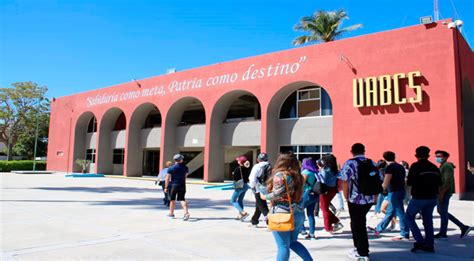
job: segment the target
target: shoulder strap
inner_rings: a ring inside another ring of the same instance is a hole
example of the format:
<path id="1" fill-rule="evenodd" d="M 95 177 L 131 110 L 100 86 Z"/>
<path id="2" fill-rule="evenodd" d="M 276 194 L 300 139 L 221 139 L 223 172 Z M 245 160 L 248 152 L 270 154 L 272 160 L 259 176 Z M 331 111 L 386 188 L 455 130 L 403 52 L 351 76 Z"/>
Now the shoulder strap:
<path id="1" fill-rule="evenodd" d="M 288 186 L 287 181 L 287 176 L 284 172 L 283 174 L 284 178 L 284 182 L 285 184 L 288 197 L 290 209 L 290 213 L 293 213 L 292 204 L 291 197 Z"/>

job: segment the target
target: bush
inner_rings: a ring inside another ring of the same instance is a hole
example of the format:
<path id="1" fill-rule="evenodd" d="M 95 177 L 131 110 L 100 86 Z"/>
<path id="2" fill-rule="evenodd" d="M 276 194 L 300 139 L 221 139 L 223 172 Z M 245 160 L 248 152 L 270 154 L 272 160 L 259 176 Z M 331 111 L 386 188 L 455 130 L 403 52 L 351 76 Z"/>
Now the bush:
<path id="1" fill-rule="evenodd" d="M 17 161 L 0 161 L 0 172 L 9 172 L 13 170 L 33 170 L 33 161 L 31 160 L 21 160 Z M 36 161 L 36 170 L 46 170 L 46 162 L 44 161 Z"/>

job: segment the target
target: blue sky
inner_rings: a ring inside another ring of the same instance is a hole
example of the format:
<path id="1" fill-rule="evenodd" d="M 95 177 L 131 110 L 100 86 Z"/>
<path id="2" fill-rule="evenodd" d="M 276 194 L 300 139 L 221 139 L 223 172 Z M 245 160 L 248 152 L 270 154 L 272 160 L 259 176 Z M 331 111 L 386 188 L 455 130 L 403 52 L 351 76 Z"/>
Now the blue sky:
<path id="1" fill-rule="evenodd" d="M 49 87 L 48 97 L 58 97 L 126 82 L 134 78 L 141 79 L 163 74 L 169 68 L 181 70 L 292 48 L 291 41 L 301 34 L 292 29 L 301 17 L 312 14 L 315 10 L 333 10 L 344 8 L 351 18 L 342 25 L 362 23 L 364 27 L 345 36 L 350 37 L 419 24 L 419 17 L 433 14 L 433 0 L 378 0 L 302 1 L 280 0 L 267 1 L 227 0 L 214 1 L 150 0 L 53 1 L 39 0 L 22 1 L 0 0 L 0 87 L 9 87 L 12 82 L 23 81 L 33 81 Z M 463 33 L 473 47 L 474 43 L 474 0 L 439 0 L 440 18 L 455 18 L 464 20 Z"/>

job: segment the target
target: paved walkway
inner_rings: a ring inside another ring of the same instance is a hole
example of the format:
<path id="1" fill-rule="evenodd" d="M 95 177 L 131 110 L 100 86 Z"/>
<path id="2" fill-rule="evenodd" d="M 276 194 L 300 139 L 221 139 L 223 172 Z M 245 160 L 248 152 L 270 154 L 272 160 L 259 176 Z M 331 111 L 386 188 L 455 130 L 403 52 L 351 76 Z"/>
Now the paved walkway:
<path id="1" fill-rule="evenodd" d="M 0 202 L 1 221 L 0 226 L 1 235 L 0 240 L 1 260 L 198 260 L 202 259 L 221 260 L 275 260 L 276 247 L 272 235 L 263 228 L 251 228 L 249 224 L 234 220 L 236 213 L 229 203 L 231 191 L 204 190 L 201 185 L 188 185 L 188 195 L 191 208 L 191 219 L 187 222 L 177 219 L 166 218 L 167 211 L 161 204 L 161 192 L 153 182 L 148 180 L 105 178 L 65 178 L 64 174 L 42 175 L 27 175 L 3 173 L 0 176 L 1 187 Z M 391 242 L 390 238 L 397 233 L 388 233 L 384 238 L 370 240 L 371 260 L 474 260 L 474 231 L 466 239 L 459 239 L 460 231 L 450 224 L 449 241 L 436 242 L 436 254 L 414 254 L 409 252 L 412 242 Z M 317 240 L 311 241 L 302 240 L 316 260 L 346 260 L 346 254 L 352 247 L 352 242 L 347 211 L 341 214 L 344 233 L 332 238 L 321 229 L 322 221 L 317 220 Z M 474 224 L 474 202 L 451 200 L 451 212 L 466 223 Z M 253 212 L 253 196 L 248 192 L 246 199 L 247 211 Z M 435 215 L 435 227 L 439 226 L 439 217 Z M 375 225 L 378 220 L 369 219 L 369 225 Z M 176 213 L 178 217 L 183 214 L 179 208 Z M 298 260 L 293 254 L 291 259 Z"/>

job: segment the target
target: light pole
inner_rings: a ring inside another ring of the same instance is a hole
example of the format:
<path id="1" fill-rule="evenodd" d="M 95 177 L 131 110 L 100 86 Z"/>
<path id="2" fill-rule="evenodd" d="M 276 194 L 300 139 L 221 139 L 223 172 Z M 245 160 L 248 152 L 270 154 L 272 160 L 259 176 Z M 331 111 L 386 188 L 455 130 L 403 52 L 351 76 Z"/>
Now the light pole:
<path id="1" fill-rule="evenodd" d="M 34 153 L 33 164 L 33 173 L 35 173 L 36 169 L 36 157 L 37 149 L 38 131 L 38 127 L 39 123 L 38 116 L 38 110 L 35 115 L 36 115 L 36 120 L 35 137 Z M 40 99 L 39 97 L 38 108 L 41 104 L 42 99 L 43 100 L 42 96 Z"/>

